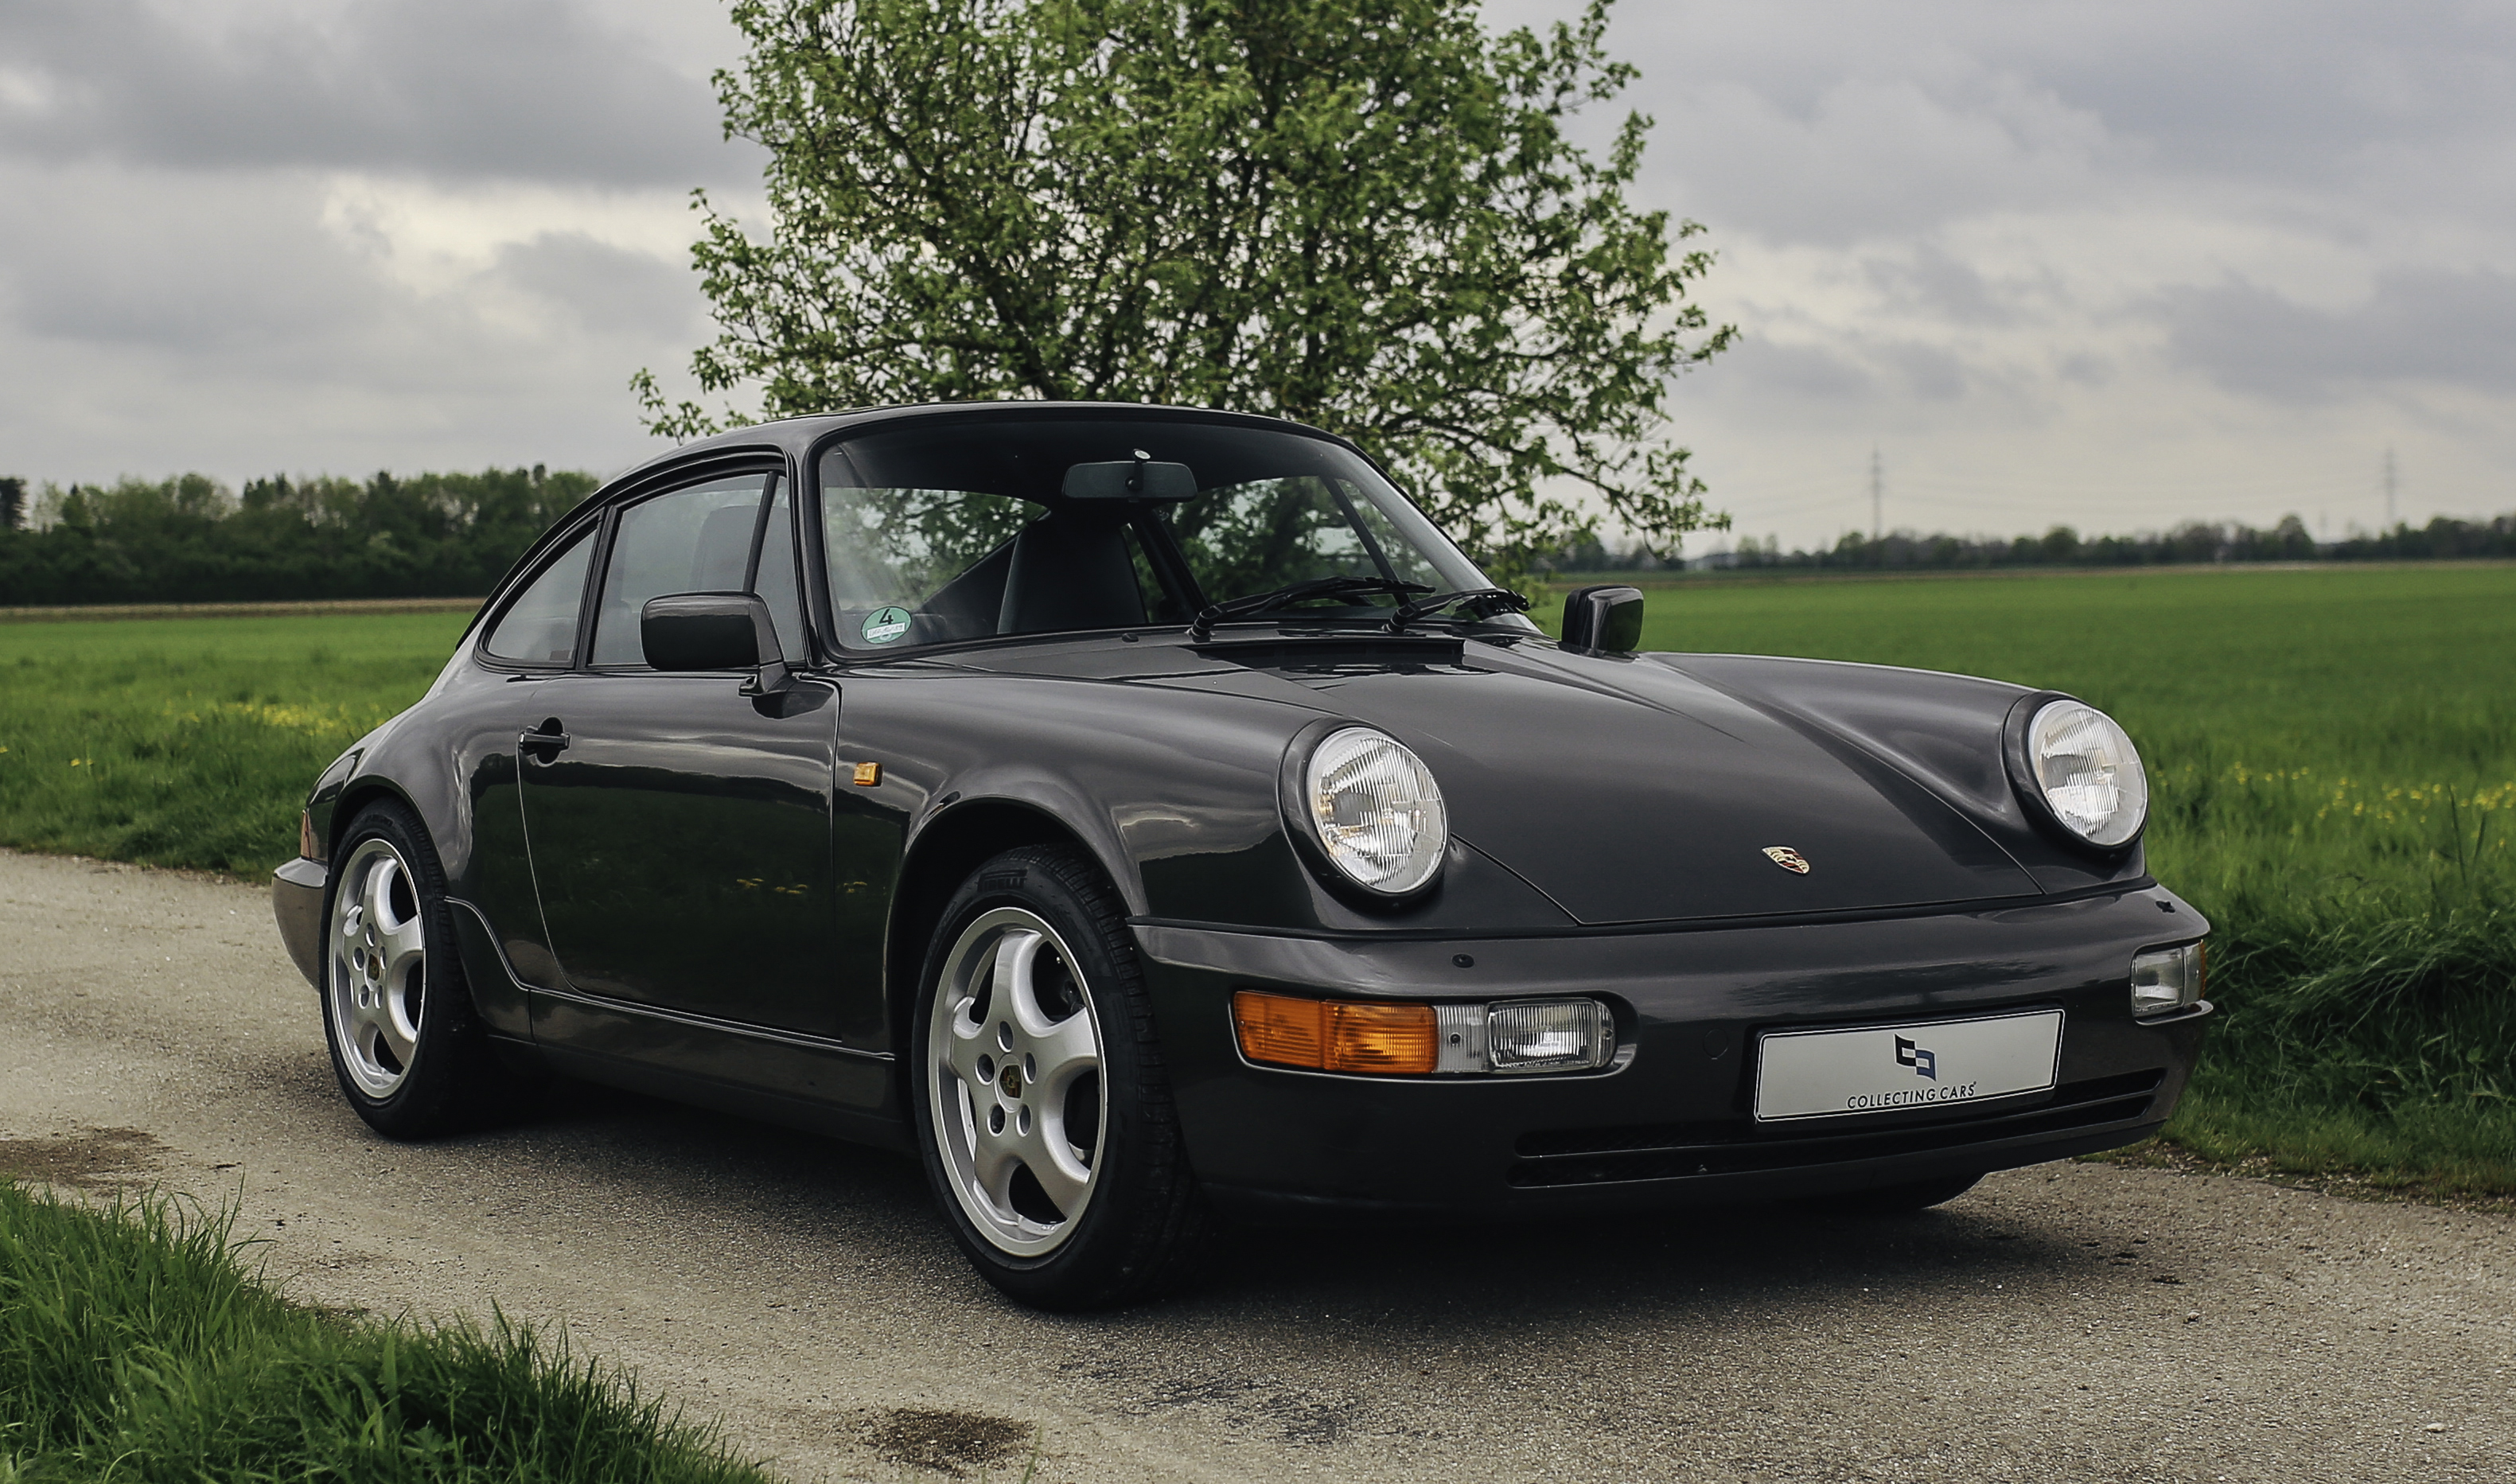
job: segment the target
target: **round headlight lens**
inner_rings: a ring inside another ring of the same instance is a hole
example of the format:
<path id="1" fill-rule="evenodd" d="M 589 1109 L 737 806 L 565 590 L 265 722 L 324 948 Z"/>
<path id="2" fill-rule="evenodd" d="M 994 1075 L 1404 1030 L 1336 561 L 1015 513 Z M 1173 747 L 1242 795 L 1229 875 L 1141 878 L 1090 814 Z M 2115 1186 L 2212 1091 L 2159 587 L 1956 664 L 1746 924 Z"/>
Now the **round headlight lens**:
<path id="1" fill-rule="evenodd" d="M 1378 731 L 1355 726 L 1331 733 L 1315 746 L 1306 766 L 1304 799 L 1323 851 L 1340 871 L 1360 885 L 1379 893 L 1401 896 L 1421 886 L 1438 871 L 1447 846 L 1447 814 L 1440 789 L 1428 768 L 1411 750 Z"/>
<path id="2" fill-rule="evenodd" d="M 2027 731 L 2028 757 L 2045 803 L 2064 826 L 2097 847 L 2114 847 L 2125 843 L 2139 831 L 2145 820 L 2148 798 L 2145 773 L 2129 737 L 2109 716 L 2083 703 L 2068 700 L 2051 701 L 2034 712 Z"/>

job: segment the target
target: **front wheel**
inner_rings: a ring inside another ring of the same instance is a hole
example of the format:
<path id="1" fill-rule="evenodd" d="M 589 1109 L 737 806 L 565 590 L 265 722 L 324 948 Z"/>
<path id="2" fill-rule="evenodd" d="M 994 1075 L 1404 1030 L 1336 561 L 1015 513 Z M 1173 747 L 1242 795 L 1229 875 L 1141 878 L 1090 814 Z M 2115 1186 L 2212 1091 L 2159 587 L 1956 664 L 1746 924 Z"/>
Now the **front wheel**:
<path id="1" fill-rule="evenodd" d="M 1173 1285 L 1190 1270 L 1206 1220 L 1185 1159 L 1131 936 L 1113 893 L 1089 859 L 1068 848 L 1027 847 L 999 855 L 973 873 L 947 905 L 927 959 L 911 1044 L 919 1048 L 913 1100 L 925 1167 L 960 1246 L 981 1274 L 1011 1297 L 1043 1308 L 1079 1309 L 1127 1302 Z"/>

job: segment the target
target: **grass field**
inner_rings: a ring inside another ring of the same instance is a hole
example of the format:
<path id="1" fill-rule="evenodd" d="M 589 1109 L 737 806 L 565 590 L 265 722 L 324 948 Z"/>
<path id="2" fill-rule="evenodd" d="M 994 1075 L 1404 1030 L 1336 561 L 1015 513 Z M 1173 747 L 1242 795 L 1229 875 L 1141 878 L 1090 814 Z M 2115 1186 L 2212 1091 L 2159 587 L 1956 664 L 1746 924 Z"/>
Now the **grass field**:
<path id="1" fill-rule="evenodd" d="M 2383 570 L 2192 571 L 1910 580 L 1688 581 L 1649 589 L 1645 645 L 1652 649 L 1795 654 L 1975 673 L 2074 693 L 2117 716 L 2142 747 L 2156 793 L 2148 849 L 2153 872 L 2213 918 L 2211 996 L 2223 1006 L 2202 1073 L 2170 1133 L 2190 1151 L 2221 1161 L 2261 1157 L 2293 1173 L 2354 1173 L 2439 1193 L 2501 1199 L 2516 1193 L 2516 567 L 2411 566 Z"/>
<path id="2" fill-rule="evenodd" d="M 2392 569 L 2150 572 L 1884 580 L 1684 581 L 1651 589 L 1647 648 L 1808 655 L 1977 673 L 2075 693 L 2118 716 L 2140 743 L 2153 775 L 2152 869 L 2214 918 L 2212 997 L 2224 1006 L 2202 1076 L 2172 1132 L 2191 1151 L 2218 1160 L 2264 1156 L 2300 1173 L 2350 1171 L 2435 1192 L 2503 1198 L 2516 1193 L 2516 567 L 2424 565 Z M 0 843 L 256 873 L 293 855 L 295 811 L 305 786 L 344 744 L 424 689 L 464 622 L 458 614 L 0 625 Z"/>
<path id="3" fill-rule="evenodd" d="M 0 623 L 0 844 L 256 874 L 295 855 L 296 816 L 311 782 L 351 742 L 417 698 L 437 674 L 469 615 L 452 613 Z"/>
<path id="4" fill-rule="evenodd" d="M 686 1423 L 605 1369 L 580 1363 L 528 1331 L 508 1326 L 430 1325 L 346 1316 L 292 1304 L 257 1278 L 225 1219 L 153 1199 L 104 1207 L 59 1202 L 0 1179 L 0 1480 L 393 1480 L 418 1484 L 765 1484 L 768 1476 L 732 1457 L 715 1434 Z"/>

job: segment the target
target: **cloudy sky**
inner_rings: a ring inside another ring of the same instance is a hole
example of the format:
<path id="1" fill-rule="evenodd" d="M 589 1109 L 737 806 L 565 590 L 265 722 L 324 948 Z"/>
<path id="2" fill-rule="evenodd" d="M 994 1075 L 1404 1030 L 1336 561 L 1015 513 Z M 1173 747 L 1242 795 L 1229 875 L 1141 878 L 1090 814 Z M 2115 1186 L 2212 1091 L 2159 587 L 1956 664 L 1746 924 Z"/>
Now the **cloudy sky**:
<path id="1" fill-rule="evenodd" d="M 2516 510 L 2516 6 L 2210 0 L 1625 3 L 1611 39 L 1643 72 L 1629 101 L 1657 119 L 1644 194 L 1712 229 L 1707 306 L 1743 332 L 1741 348 L 1679 384 L 1678 430 L 1740 532 L 1805 545 L 1869 525 L 1871 451 L 1877 450 L 1887 526 L 2009 533 L 2061 522 L 2099 531 L 2297 513 L 2334 532 L 2382 522 L 2386 450 L 2393 450 L 2404 518 Z M 650 451 L 624 382 L 641 365 L 676 371 L 710 326 L 687 260 L 692 186 L 739 208 L 756 201 L 757 158 L 721 141 L 707 72 L 739 55 L 718 0 L 5 0 L 0 28 L 0 472 L 63 483 L 197 468 L 220 477 L 543 463 L 611 472 Z M 1490 0 L 1510 24 L 1567 11 L 1549 0 Z"/>

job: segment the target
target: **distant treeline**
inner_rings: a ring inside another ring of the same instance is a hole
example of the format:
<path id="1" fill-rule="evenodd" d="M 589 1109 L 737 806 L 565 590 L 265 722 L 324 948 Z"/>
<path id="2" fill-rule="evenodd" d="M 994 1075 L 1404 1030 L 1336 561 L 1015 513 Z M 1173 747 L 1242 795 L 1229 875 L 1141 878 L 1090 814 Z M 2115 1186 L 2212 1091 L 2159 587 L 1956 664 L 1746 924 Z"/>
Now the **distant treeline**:
<path id="1" fill-rule="evenodd" d="M 2340 541 L 2317 542 L 2294 514 L 2264 530 L 2239 524 L 2189 523 L 2167 531 L 2083 538 L 2073 528 L 2057 526 L 2041 536 L 2024 535 L 2009 539 L 1896 531 L 1879 538 L 1848 532 L 1830 549 L 1782 551 L 1777 542 L 1743 538 L 1732 552 L 1679 562 L 1643 550 L 1614 551 L 1597 542 L 1561 552 L 1552 566 L 1560 572 L 1599 572 L 1704 566 L 1716 568 L 1887 569 L 1968 569 L 2033 567 L 2110 567 L 2279 562 L 2335 562 L 2516 557 L 2516 514 L 2476 522 L 2438 516 L 2422 528 L 2402 524 L 2389 531 L 2354 534 Z"/>
<path id="2" fill-rule="evenodd" d="M 22 480 L 0 480 L 0 606 L 479 595 L 484 593 L 541 530 L 598 487 L 594 475 L 533 468 L 464 474 L 377 475 L 363 482 L 337 478 L 256 480 L 237 492 L 195 473 L 156 483 L 128 479 L 109 487 L 44 488 L 30 499 Z"/>

